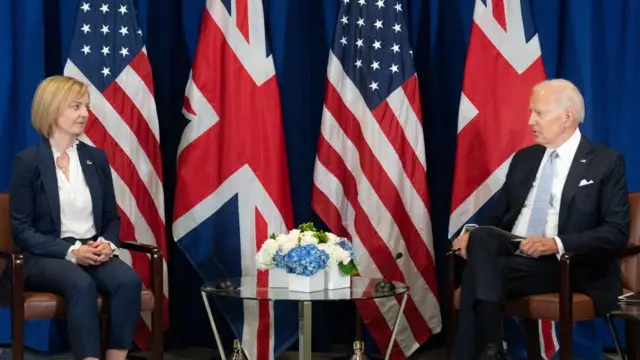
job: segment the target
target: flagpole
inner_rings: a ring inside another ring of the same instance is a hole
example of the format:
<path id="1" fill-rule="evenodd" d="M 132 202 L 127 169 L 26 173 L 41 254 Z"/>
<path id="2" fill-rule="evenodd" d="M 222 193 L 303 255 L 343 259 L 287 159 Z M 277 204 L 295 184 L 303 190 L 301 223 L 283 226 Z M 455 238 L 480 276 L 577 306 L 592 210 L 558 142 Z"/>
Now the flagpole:
<path id="1" fill-rule="evenodd" d="M 355 319 L 356 324 L 355 331 L 355 341 L 363 341 L 362 336 L 362 320 L 358 310 L 356 307 L 355 316 L 356 314 Z"/>

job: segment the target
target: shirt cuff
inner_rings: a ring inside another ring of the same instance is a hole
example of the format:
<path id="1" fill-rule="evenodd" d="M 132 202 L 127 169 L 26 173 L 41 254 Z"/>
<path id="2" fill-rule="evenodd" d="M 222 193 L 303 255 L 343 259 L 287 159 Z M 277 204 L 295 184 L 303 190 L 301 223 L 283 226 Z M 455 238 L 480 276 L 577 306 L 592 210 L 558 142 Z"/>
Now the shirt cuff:
<path id="1" fill-rule="evenodd" d="M 465 224 L 463 227 L 461 232 L 460 235 L 462 235 L 467 232 L 469 232 L 474 229 L 478 227 L 478 225 L 476 224 Z"/>
<path id="2" fill-rule="evenodd" d="M 556 254 L 556 255 L 559 260 L 564 253 L 565 252 L 563 244 L 561 240 L 558 236 L 554 236 L 554 237 L 558 250 Z"/>
<path id="3" fill-rule="evenodd" d="M 111 249 L 112 249 L 112 256 L 119 256 L 119 250 L 113 243 L 109 241 L 104 239 L 103 237 L 99 237 L 97 241 L 98 242 L 105 242 L 109 244 Z"/>
<path id="4" fill-rule="evenodd" d="M 80 241 L 76 241 L 74 245 L 73 245 L 69 248 L 65 257 L 65 259 L 75 264 L 77 263 L 76 258 L 76 257 L 72 252 L 75 250 L 79 249 L 80 245 L 81 247 L 81 243 Z"/>

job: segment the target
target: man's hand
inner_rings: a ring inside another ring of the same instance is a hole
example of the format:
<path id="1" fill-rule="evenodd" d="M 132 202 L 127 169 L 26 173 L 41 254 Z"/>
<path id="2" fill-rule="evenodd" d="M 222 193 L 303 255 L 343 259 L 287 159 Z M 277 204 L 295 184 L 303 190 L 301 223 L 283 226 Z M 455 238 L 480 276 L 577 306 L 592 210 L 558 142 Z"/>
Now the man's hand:
<path id="1" fill-rule="evenodd" d="M 558 250 L 556 242 L 554 238 L 547 238 L 538 236 L 534 236 L 525 239 L 521 241 L 520 245 L 520 249 L 523 253 L 527 255 L 535 258 L 547 255 L 556 254 Z"/>
<path id="2" fill-rule="evenodd" d="M 101 263 L 108 261 L 112 255 L 113 251 L 108 242 L 104 241 L 90 241 L 86 244 L 94 249 L 99 255 L 99 259 L 97 260 Z"/>
<path id="3" fill-rule="evenodd" d="M 452 248 L 455 249 L 461 249 L 456 254 L 466 259 L 467 255 L 466 250 L 468 242 L 470 231 L 467 231 L 462 234 L 456 238 L 452 244 Z"/>
<path id="4" fill-rule="evenodd" d="M 102 262 L 100 261 L 101 255 L 96 249 L 90 246 L 86 245 L 82 245 L 76 250 L 72 250 L 72 253 L 75 257 L 77 264 L 85 266 L 92 265 L 98 265 Z"/>

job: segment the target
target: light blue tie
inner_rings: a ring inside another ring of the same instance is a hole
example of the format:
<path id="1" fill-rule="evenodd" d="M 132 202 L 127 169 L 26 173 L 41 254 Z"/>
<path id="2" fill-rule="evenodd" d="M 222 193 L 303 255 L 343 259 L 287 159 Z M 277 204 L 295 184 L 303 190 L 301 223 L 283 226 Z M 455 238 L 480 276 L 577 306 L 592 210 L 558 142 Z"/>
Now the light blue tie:
<path id="1" fill-rule="evenodd" d="M 551 191 L 555 166 L 555 161 L 558 157 L 557 151 L 553 150 L 548 159 L 542 168 L 532 208 L 531 215 L 528 226 L 526 236 L 543 236 L 545 233 L 546 222 L 549 208 L 551 201 Z"/>

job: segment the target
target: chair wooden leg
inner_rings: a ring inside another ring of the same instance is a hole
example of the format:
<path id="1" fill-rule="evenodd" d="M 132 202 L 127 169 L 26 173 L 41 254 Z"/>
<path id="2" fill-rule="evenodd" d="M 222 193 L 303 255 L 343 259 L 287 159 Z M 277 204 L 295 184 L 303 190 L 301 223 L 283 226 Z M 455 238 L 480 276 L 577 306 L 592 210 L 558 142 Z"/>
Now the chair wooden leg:
<path id="1" fill-rule="evenodd" d="M 12 360 L 23 360 L 24 356 L 24 306 L 22 310 L 14 308 L 11 315 L 12 329 L 12 342 L 11 346 L 12 352 Z"/>
<path id="2" fill-rule="evenodd" d="M 109 331 L 108 323 L 108 314 L 102 313 L 99 315 L 100 319 L 100 331 L 101 353 L 101 358 L 104 359 L 106 358 L 106 354 L 108 338 L 108 329 Z"/>
<path id="3" fill-rule="evenodd" d="M 625 321 L 626 351 L 626 358 L 629 360 L 636 360 L 640 359 L 640 345 L 638 342 L 638 338 L 640 338 L 640 326 L 632 320 Z"/>
<path id="4" fill-rule="evenodd" d="M 455 339 L 455 335 L 457 324 L 457 312 L 452 303 L 449 313 L 446 326 L 447 328 L 446 338 L 447 344 L 446 355 L 446 359 L 451 359 L 452 357 L 453 347 Z"/>
<path id="5" fill-rule="evenodd" d="M 573 342 L 572 344 L 573 336 L 572 334 L 573 330 L 573 322 L 569 322 L 561 320 L 559 324 L 560 330 L 560 345 L 559 343 L 560 351 L 560 360 L 572 360 L 573 356 L 572 355 L 572 348 Z"/>
<path id="6" fill-rule="evenodd" d="M 152 342 L 153 360 L 163 360 L 163 320 L 162 307 L 157 307 L 152 313 Z"/>
<path id="7" fill-rule="evenodd" d="M 533 360 L 538 360 L 542 359 L 541 352 L 539 337 L 539 331 L 538 320 L 534 319 L 524 318 L 525 338 L 527 354 L 527 358 Z"/>

